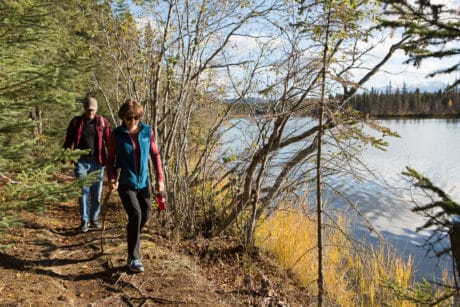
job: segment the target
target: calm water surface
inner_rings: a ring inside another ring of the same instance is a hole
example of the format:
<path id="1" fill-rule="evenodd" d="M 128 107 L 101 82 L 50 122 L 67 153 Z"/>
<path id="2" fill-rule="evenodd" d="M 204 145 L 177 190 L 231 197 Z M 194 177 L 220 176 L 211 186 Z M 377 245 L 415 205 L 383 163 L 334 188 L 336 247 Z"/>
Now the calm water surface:
<path id="1" fill-rule="evenodd" d="M 411 194 L 408 190 L 409 185 L 401 175 L 406 166 L 410 166 L 426 176 L 436 185 L 441 188 L 451 196 L 453 200 L 460 202 L 460 120 L 454 119 L 428 119 L 418 120 L 410 119 L 400 120 L 387 120 L 380 122 L 385 126 L 390 128 L 400 134 L 401 138 L 388 138 L 389 145 L 386 152 L 368 147 L 363 153 L 363 159 L 367 166 L 375 172 L 377 178 L 371 177 L 361 182 L 341 180 L 336 180 L 335 184 L 357 203 L 360 209 L 382 235 L 403 255 L 407 256 L 411 254 L 415 256 L 416 277 L 423 277 L 431 280 L 440 278 L 442 269 L 446 268 L 451 271 L 453 266 L 447 257 L 437 259 L 426 255 L 426 250 L 421 246 L 429 234 L 428 232 L 416 232 L 416 228 L 422 226 L 426 220 L 422 217 L 410 211 L 411 205 Z M 360 232 L 364 234 L 365 228 L 361 227 Z M 450 242 L 444 242 L 448 247 Z"/>
<path id="2" fill-rule="evenodd" d="M 430 178 L 433 183 L 441 188 L 455 200 L 460 203 L 460 119 L 399 119 L 380 121 L 383 125 L 399 133 L 400 138 L 386 138 L 389 144 L 386 151 L 379 150 L 372 148 L 366 148 L 362 153 L 362 159 L 369 168 L 374 172 L 375 176 L 367 176 L 363 179 L 358 181 L 342 176 L 329 178 L 329 183 L 343 192 L 359 209 L 372 224 L 379 233 L 404 256 L 412 255 L 414 259 L 417 278 L 425 277 L 429 280 L 439 279 L 443 268 L 451 270 L 452 266 L 448 258 L 436 259 L 426 256 L 426 250 L 420 247 L 429 234 L 428 232 L 416 232 L 416 228 L 424 224 L 425 219 L 411 211 L 411 196 L 408 190 L 409 184 L 401 175 L 406 166 L 410 166 Z M 249 121 L 241 120 L 236 127 L 227 131 L 222 138 L 231 146 L 233 152 L 250 145 L 256 129 Z M 359 236 L 366 235 L 371 243 L 378 243 L 376 236 L 361 222 L 356 225 L 356 231 Z M 327 200 L 336 208 L 345 208 L 345 200 L 329 195 Z M 307 119 L 300 119 L 291 123 L 290 129 L 294 130 L 308 125 Z"/>

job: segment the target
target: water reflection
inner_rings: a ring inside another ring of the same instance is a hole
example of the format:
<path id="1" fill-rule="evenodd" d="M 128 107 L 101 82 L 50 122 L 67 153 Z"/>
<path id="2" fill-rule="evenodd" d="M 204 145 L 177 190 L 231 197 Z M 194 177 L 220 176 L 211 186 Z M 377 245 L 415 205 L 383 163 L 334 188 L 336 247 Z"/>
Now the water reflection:
<path id="1" fill-rule="evenodd" d="M 354 203 L 376 229 L 381 234 L 404 255 L 414 254 L 418 278 L 440 279 L 442 268 L 452 269 L 450 260 L 445 258 L 437 260 L 426 257 L 426 250 L 420 247 L 428 236 L 428 232 L 416 232 L 416 229 L 424 224 L 424 218 L 410 211 L 412 206 L 408 182 L 400 175 L 408 165 L 429 178 L 433 183 L 441 188 L 455 200 L 460 202 L 460 164 L 458 160 L 460 156 L 460 119 L 392 119 L 379 121 L 381 124 L 397 132 L 401 138 L 387 138 L 389 145 L 385 152 L 374 148 L 366 148 L 362 153 L 360 158 L 375 175 L 359 174 L 364 177 L 360 181 L 342 175 L 326 177 L 328 184 L 344 193 L 350 201 Z M 224 149 L 237 154 L 252 146 L 253 140 L 259 129 L 253 122 L 243 120 L 223 134 Z M 310 119 L 300 118 L 290 122 L 286 134 L 307 130 L 312 125 Z M 348 206 L 344 200 L 331 192 L 327 194 L 330 202 L 336 210 L 345 210 Z M 367 225 L 359 223 L 355 225 L 358 236 L 366 235 L 369 241 L 376 243 L 377 239 L 374 233 L 369 232 Z M 294 148 L 288 148 L 283 150 L 277 158 L 272 161 L 275 171 L 276 163 L 287 159 Z M 295 148 L 300 148 L 306 144 L 295 144 Z M 299 175 L 292 173 L 293 177 Z"/>
<path id="2" fill-rule="evenodd" d="M 414 254 L 418 278 L 424 277 L 428 279 L 440 279 L 443 268 L 452 269 L 450 260 L 446 257 L 439 259 L 428 258 L 425 249 L 420 247 L 429 236 L 428 231 L 416 232 L 416 228 L 424 225 L 425 219 L 409 210 L 413 206 L 408 182 L 400 175 L 408 165 L 430 178 L 433 183 L 443 189 L 455 200 L 460 200 L 460 164 L 457 160 L 460 156 L 460 144 L 458 140 L 460 133 L 460 119 L 393 119 L 380 122 L 385 126 L 399 133 L 400 138 L 389 138 L 387 151 L 382 151 L 372 148 L 367 148 L 362 155 L 362 159 L 376 175 L 361 182 L 332 179 L 333 183 L 349 197 L 358 204 L 359 208 L 374 225 L 381 234 L 404 254 Z M 367 228 L 358 226 L 358 231 L 364 233 Z M 447 247 L 449 242 L 443 242 Z M 338 198 L 334 201 L 340 202 Z"/>

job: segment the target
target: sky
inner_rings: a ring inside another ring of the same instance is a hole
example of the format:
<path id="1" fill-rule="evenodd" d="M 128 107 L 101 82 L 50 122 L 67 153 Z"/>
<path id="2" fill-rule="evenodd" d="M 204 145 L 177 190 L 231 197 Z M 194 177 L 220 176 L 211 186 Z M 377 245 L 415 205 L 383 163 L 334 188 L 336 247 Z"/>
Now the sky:
<path id="1" fill-rule="evenodd" d="M 428 74 L 434 71 L 447 66 L 453 63 L 460 63 L 460 56 L 451 58 L 435 59 L 425 59 L 420 67 L 416 67 L 412 64 L 404 64 L 408 57 L 400 50 L 395 53 L 390 61 L 382 67 L 380 71 L 369 80 L 365 85 L 366 89 L 376 88 L 377 89 L 383 89 L 391 85 L 393 88 L 402 87 L 405 83 L 409 89 L 421 88 L 419 90 L 437 90 L 442 88 L 460 78 L 460 74 L 458 72 L 427 78 Z M 249 53 L 258 46 L 253 40 L 251 43 L 251 38 L 239 36 L 231 39 L 235 46 L 232 47 L 234 52 Z M 390 46 L 399 39 L 395 36 L 393 37 L 388 37 L 384 42 L 371 56 L 367 58 L 368 64 L 367 66 L 371 67 L 383 57 Z M 441 3 L 458 9 L 460 5 L 460 0 L 432 0 L 433 3 Z M 144 18 L 139 18 L 139 24 L 145 24 L 146 19 L 144 14 Z M 356 72 L 356 77 L 359 77 L 360 72 Z M 363 75 L 366 71 L 360 71 Z"/>
<path id="2" fill-rule="evenodd" d="M 420 67 L 416 67 L 412 64 L 403 64 L 408 58 L 403 51 L 399 50 L 395 54 L 391 60 L 381 68 L 381 69 L 366 85 L 367 88 L 379 88 L 386 87 L 391 83 L 392 87 L 402 87 L 404 83 L 410 88 L 431 88 L 438 89 L 452 83 L 460 77 L 458 73 L 445 74 L 432 77 L 428 77 L 429 74 L 452 63 L 460 62 L 460 57 L 439 59 L 425 59 Z M 391 45 L 388 41 L 385 45 L 389 46 Z"/>
<path id="3" fill-rule="evenodd" d="M 391 83 L 393 87 L 401 87 L 405 82 L 408 87 L 430 88 L 434 87 L 438 89 L 444 85 L 451 84 L 460 77 L 459 73 L 444 74 L 428 78 L 427 76 L 432 72 L 456 63 L 460 63 L 460 57 L 458 56 L 449 58 L 437 59 L 425 59 L 420 67 L 416 67 L 412 64 L 403 64 L 409 58 L 400 49 L 387 64 L 382 67 L 381 71 L 374 76 L 367 84 L 367 87 L 381 88 L 387 86 Z M 390 39 L 383 44 L 385 45 L 381 50 L 387 49 L 390 45 L 396 41 Z M 382 54 L 376 54 L 377 58 L 381 58 Z"/>
<path id="4" fill-rule="evenodd" d="M 369 90 L 371 87 L 378 88 L 388 87 L 391 82 L 392 88 L 401 87 L 404 83 L 410 88 L 414 89 L 418 87 L 422 89 L 424 88 L 437 89 L 443 88 L 448 84 L 452 84 L 456 79 L 460 79 L 460 75 L 458 72 L 454 73 L 439 75 L 432 77 L 426 77 L 431 73 L 437 70 L 451 66 L 455 63 L 460 63 L 460 56 L 448 57 L 441 59 L 425 59 L 420 67 L 416 67 L 412 64 L 403 64 L 408 58 L 402 50 L 398 50 L 387 64 L 385 64 L 382 68 L 366 85 Z M 396 35 L 386 39 L 381 47 L 373 54 L 376 60 L 382 58 L 391 45 L 398 41 L 399 37 Z M 431 0 L 431 4 L 442 4 L 446 7 L 460 11 L 460 0 Z M 446 47 L 460 47 L 458 44 L 447 44 Z M 372 58 L 367 59 L 372 63 Z M 415 0 L 410 1 L 414 4 Z M 453 16 L 458 19 L 459 16 Z"/>

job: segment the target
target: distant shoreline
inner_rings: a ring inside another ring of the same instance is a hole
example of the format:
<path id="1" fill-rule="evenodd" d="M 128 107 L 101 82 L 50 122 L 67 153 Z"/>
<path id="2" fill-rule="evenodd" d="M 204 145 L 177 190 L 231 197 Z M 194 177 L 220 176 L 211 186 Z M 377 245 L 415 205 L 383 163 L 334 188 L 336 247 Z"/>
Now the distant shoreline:
<path id="1" fill-rule="evenodd" d="M 400 115 L 373 115 L 365 114 L 366 118 L 377 119 L 460 119 L 460 113 L 456 113 L 458 114 L 422 114 L 412 115 L 408 114 Z"/>
<path id="2" fill-rule="evenodd" d="M 363 118 L 370 119 L 460 119 L 460 113 L 456 114 L 444 114 L 438 115 L 440 114 L 428 115 L 427 114 L 421 115 L 406 115 L 408 114 L 402 115 L 375 115 L 363 114 Z M 232 119 L 239 118 L 243 118 L 248 119 L 252 117 L 254 117 L 253 116 L 246 114 L 235 114 L 231 116 Z M 301 117 L 313 117 L 310 115 L 303 115 L 305 116 L 299 116 Z M 264 116 L 262 115 L 258 115 L 262 117 Z"/>

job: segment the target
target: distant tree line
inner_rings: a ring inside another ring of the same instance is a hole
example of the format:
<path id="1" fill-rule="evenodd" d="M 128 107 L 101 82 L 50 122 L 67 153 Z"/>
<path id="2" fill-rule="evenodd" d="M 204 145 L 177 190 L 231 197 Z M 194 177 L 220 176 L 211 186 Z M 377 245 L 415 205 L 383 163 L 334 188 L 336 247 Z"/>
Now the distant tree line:
<path id="1" fill-rule="evenodd" d="M 405 85 L 403 87 L 394 89 L 390 85 L 385 91 L 378 91 L 373 88 L 370 91 L 355 95 L 350 101 L 350 106 L 357 110 L 374 117 L 390 117 L 394 116 L 409 117 L 455 117 L 460 116 L 460 92 L 458 89 L 448 90 L 439 90 L 435 92 L 421 92 L 418 88 L 414 91 L 409 91 Z"/>

